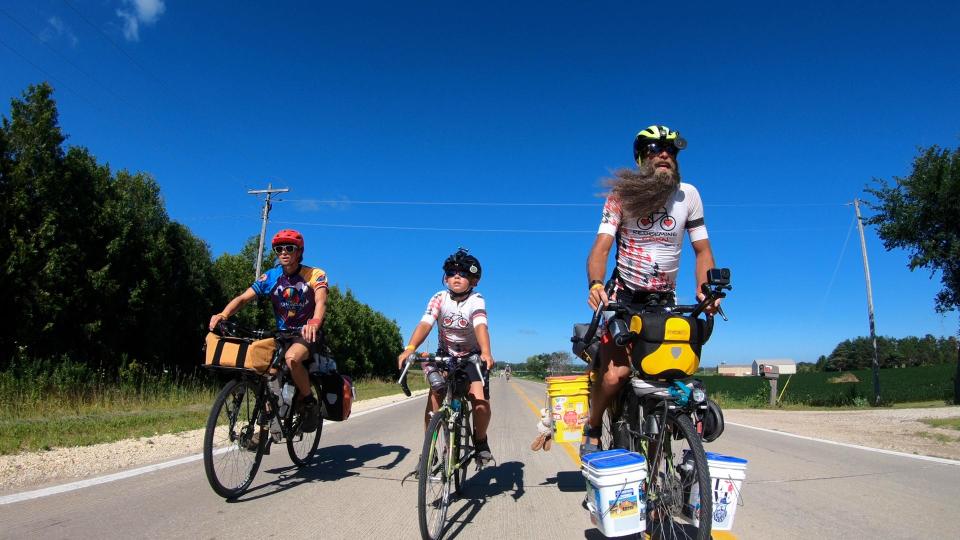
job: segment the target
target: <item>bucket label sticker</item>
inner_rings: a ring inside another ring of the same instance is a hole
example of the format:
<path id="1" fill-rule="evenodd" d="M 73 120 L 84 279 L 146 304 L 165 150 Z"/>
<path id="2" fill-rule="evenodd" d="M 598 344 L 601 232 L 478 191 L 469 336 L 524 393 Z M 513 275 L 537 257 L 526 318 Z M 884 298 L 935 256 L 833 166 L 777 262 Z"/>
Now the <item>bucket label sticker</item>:
<path id="1" fill-rule="evenodd" d="M 713 521 L 717 524 L 721 524 L 728 520 L 729 515 L 728 506 L 734 503 L 736 497 L 735 492 L 736 486 L 732 481 L 724 479 L 715 479 L 713 487 L 714 506 Z"/>
<path id="2" fill-rule="evenodd" d="M 610 501 L 608 506 L 609 514 L 612 519 L 619 519 L 635 515 L 640 512 L 640 499 L 632 487 L 627 489 L 621 490 L 615 492 L 615 499 Z"/>

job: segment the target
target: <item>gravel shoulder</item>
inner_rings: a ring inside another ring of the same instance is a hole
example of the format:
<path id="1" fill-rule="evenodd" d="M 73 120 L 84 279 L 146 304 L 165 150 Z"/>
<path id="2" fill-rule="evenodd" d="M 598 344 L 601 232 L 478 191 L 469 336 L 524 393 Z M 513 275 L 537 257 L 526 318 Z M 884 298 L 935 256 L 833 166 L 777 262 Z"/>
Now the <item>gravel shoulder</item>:
<path id="1" fill-rule="evenodd" d="M 80 447 L 56 448 L 48 451 L 30 452 L 0 456 L 0 495 L 41 486 L 77 480 L 200 453 L 202 449 L 204 428 L 175 434 L 165 434 Z M 402 394 L 357 401 L 353 406 L 352 413 L 356 413 L 408 399 Z M 413 396 L 425 395 L 427 390 L 413 392 Z"/>
<path id="2" fill-rule="evenodd" d="M 835 441 L 914 454 L 960 460 L 960 431 L 946 428 L 935 428 L 919 420 L 930 418 L 960 418 L 960 406 L 932 408 L 858 410 L 852 411 L 794 411 L 739 409 L 724 411 L 725 421 Z"/>
<path id="3" fill-rule="evenodd" d="M 960 417 L 960 406 L 936 408 L 862 410 L 850 411 L 796 411 L 733 409 L 724 411 L 726 421 L 796 434 L 883 449 L 960 460 L 960 432 L 951 429 L 935 428 L 923 423 L 919 419 Z M 57 448 L 47 451 L 0 456 L 0 493 L 4 494 L 46 485 L 76 480 L 199 453 L 202 448 L 203 429 L 186 432 L 132 439 L 83 447 Z M 402 394 L 356 402 L 352 411 L 360 412 L 406 399 Z M 422 395 L 427 391 L 421 390 L 414 395 Z"/>

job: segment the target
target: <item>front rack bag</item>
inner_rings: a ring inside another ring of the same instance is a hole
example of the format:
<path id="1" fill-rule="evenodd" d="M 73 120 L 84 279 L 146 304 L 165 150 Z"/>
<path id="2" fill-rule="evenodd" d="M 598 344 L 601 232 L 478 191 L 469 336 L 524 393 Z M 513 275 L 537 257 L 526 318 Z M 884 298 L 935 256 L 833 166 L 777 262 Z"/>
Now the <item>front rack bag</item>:
<path id="1" fill-rule="evenodd" d="M 205 346 L 205 366 L 211 368 L 223 368 L 246 369 L 262 373 L 266 371 L 269 367 L 276 348 L 275 340 L 271 338 L 256 340 L 244 338 L 220 336 L 211 332 L 206 335 Z"/>

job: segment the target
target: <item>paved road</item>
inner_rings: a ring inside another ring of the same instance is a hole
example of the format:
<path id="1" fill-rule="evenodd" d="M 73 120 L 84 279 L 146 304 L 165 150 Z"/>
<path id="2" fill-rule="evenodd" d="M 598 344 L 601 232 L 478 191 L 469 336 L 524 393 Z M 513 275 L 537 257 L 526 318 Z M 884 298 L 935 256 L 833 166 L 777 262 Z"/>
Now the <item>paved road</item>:
<path id="1" fill-rule="evenodd" d="M 283 447 L 266 458 L 249 494 L 230 504 L 214 494 L 207 484 L 201 461 L 63 494 L 0 506 L 0 538 L 165 538 L 300 537 L 418 539 L 415 483 L 400 484 L 400 479 L 415 467 L 421 444 L 423 397 L 337 424 L 325 425 L 319 460 L 303 470 L 293 469 Z M 707 449 L 748 458 L 750 463 L 735 526 L 738 538 L 957 538 L 960 520 L 954 506 L 960 495 L 960 466 L 932 463 L 801 440 L 730 426 L 724 436 Z M 556 444 L 550 453 L 529 451 L 544 385 L 515 380 L 493 380 L 494 421 L 489 439 L 500 466 L 486 469 L 468 480 L 467 497 L 451 509 L 453 539 L 530 538 L 600 538 L 580 505 L 584 491 L 573 446 Z"/>

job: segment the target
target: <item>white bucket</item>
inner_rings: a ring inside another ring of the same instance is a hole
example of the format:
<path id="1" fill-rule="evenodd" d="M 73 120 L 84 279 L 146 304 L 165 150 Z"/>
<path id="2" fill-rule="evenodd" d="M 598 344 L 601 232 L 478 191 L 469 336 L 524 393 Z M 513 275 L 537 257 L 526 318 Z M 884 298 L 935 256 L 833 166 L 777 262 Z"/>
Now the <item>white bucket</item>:
<path id="1" fill-rule="evenodd" d="M 710 452 L 706 452 L 712 488 L 713 498 L 712 531 L 732 531 L 736 509 L 741 500 L 740 496 L 742 483 L 745 479 L 745 473 L 748 463 L 746 459 Z M 692 520 L 695 526 L 699 526 L 700 510 L 699 490 L 696 483 L 691 487 L 689 502 L 693 512 Z"/>
<path id="2" fill-rule="evenodd" d="M 646 477 L 646 467 L 645 458 L 640 454 L 620 449 L 591 453 L 582 458 L 583 474 L 586 479 L 587 495 L 586 499 L 592 522 L 605 537 L 617 537 L 642 533 L 646 528 L 646 503 L 643 488 Z"/>

